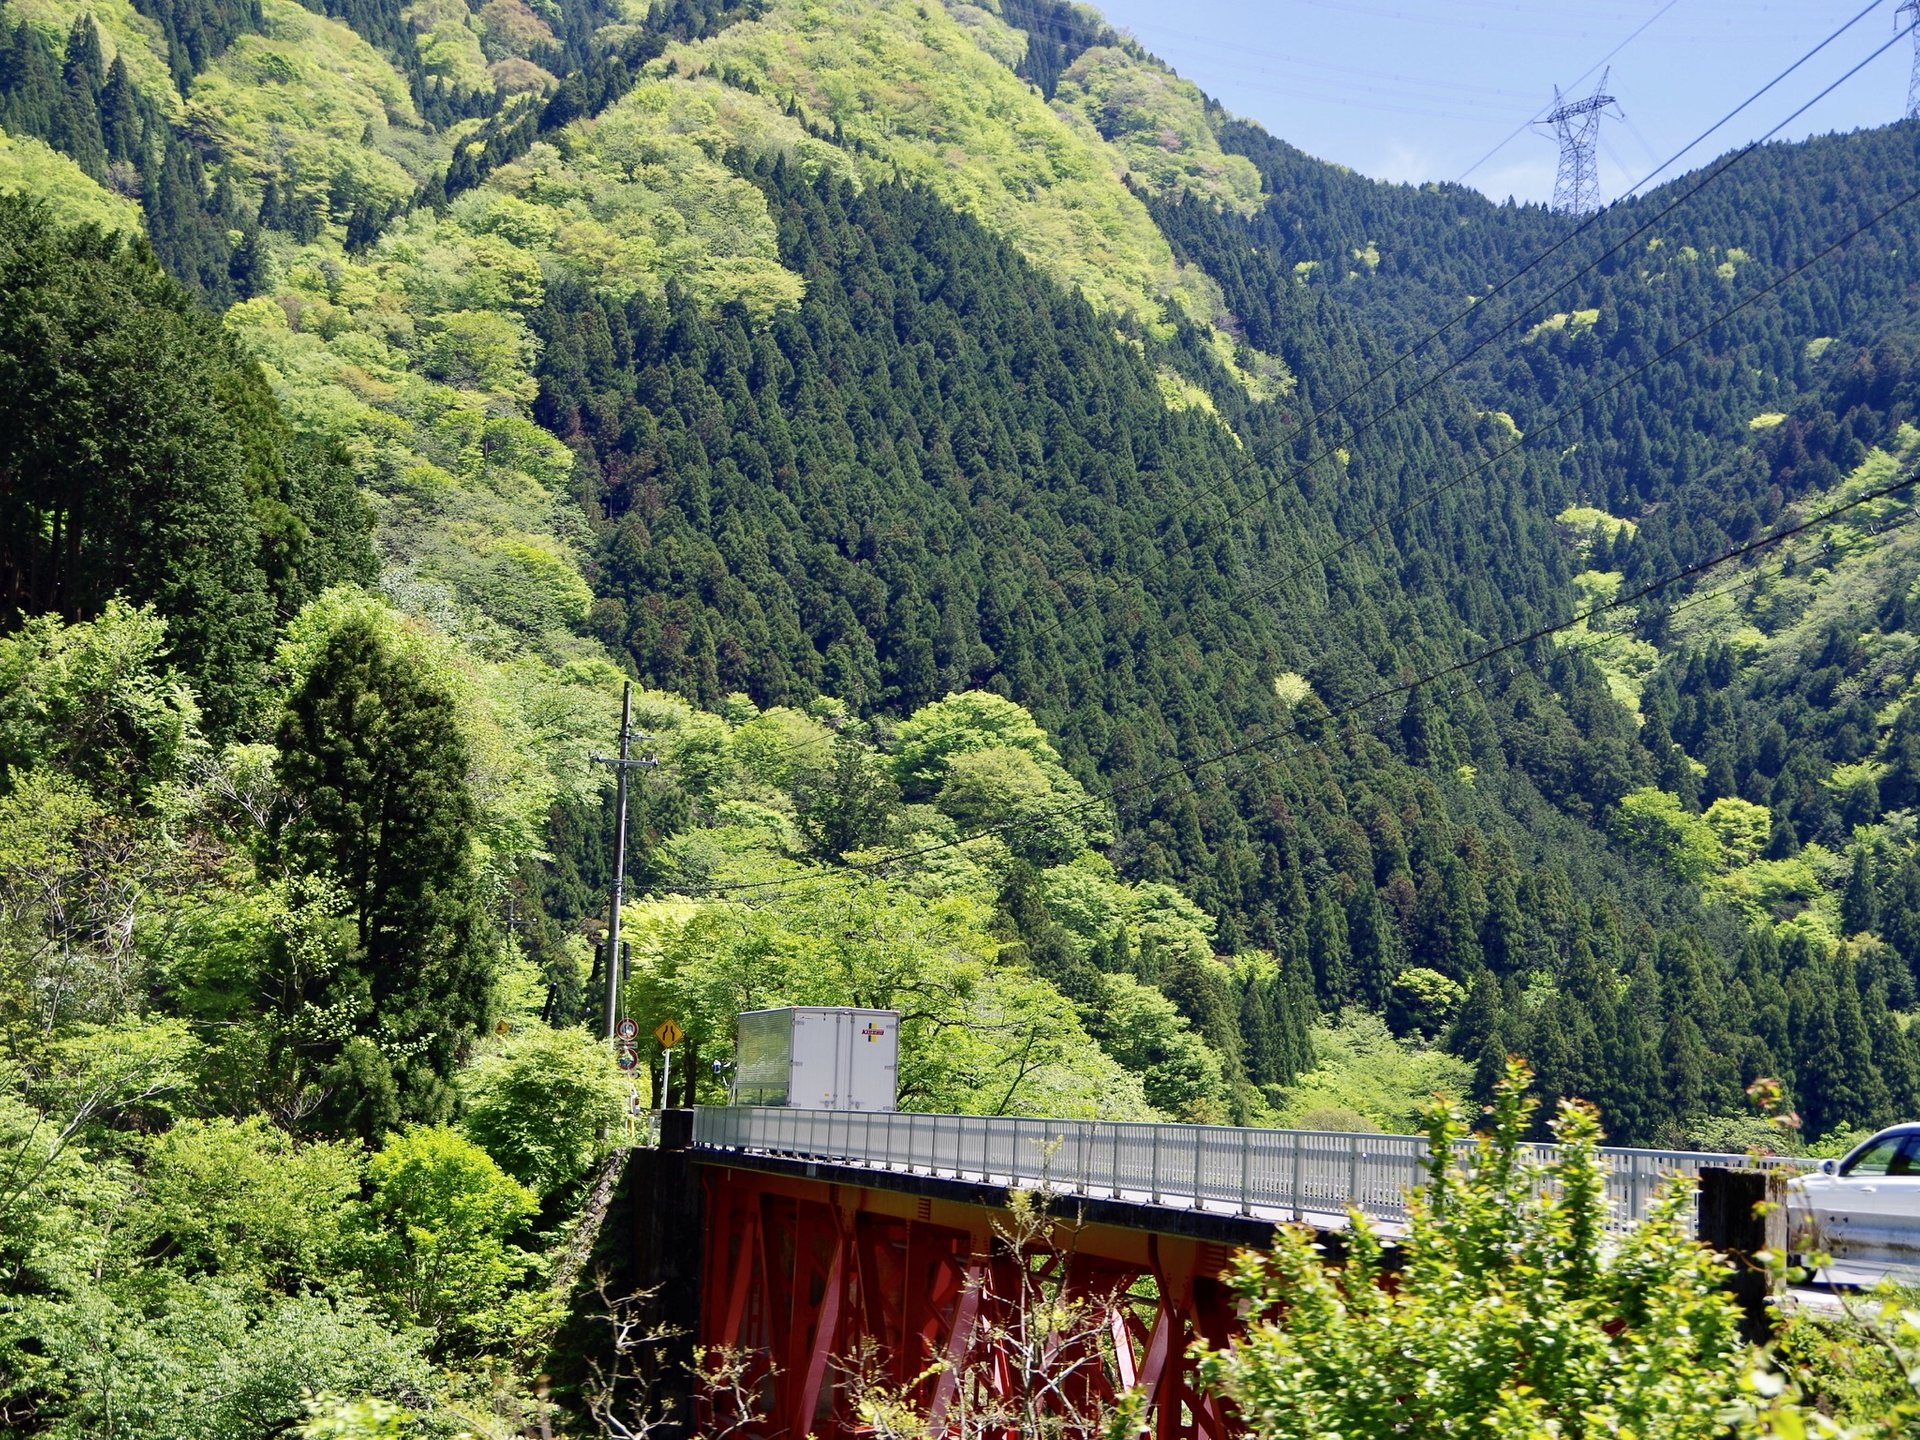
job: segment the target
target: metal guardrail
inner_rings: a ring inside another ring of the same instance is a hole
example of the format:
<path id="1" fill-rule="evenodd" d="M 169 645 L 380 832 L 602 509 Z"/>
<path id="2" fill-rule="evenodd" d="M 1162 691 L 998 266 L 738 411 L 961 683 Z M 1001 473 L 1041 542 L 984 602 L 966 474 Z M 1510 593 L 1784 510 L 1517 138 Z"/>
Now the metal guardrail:
<path id="1" fill-rule="evenodd" d="M 1167 1124 L 875 1112 L 820 1111 L 767 1107 L 700 1107 L 694 1117 L 694 1145 L 703 1148 L 766 1154 L 1274 1220 L 1343 1219 L 1349 1206 L 1388 1226 L 1407 1220 L 1406 1191 L 1424 1182 L 1424 1137 Z M 1618 1227 L 1642 1219 L 1662 1180 L 1675 1175 L 1694 1177 L 1703 1166 L 1753 1164 L 1746 1156 L 1606 1147 L 1612 1223 Z M 1760 1163 L 1799 1172 L 1818 1163 L 1781 1158 Z M 1529 1144 L 1528 1157 L 1548 1161 L 1559 1147 Z"/>

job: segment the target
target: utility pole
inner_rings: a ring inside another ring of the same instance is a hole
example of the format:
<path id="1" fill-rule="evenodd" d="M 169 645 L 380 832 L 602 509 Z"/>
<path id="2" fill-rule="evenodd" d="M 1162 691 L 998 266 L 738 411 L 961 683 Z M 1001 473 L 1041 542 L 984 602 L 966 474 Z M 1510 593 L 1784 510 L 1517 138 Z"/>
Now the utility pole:
<path id="1" fill-rule="evenodd" d="M 619 1013 L 621 966 L 620 931 L 626 860 L 626 841 L 629 770 L 659 763 L 650 752 L 638 758 L 630 758 L 631 742 L 635 737 L 648 742 L 652 737 L 643 733 L 636 736 L 631 727 L 632 683 L 628 680 L 624 686 L 617 756 L 592 755 L 593 762 L 612 766 L 616 773 L 616 830 L 607 941 L 607 978 L 605 1032 L 610 1043 L 615 1042 Z"/>
<path id="2" fill-rule="evenodd" d="M 1897 9 L 1895 16 L 1896 27 L 1904 22 L 1914 41 L 1915 51 L 1913 66 L 1911 71 L 1905 115 L 1908 120 L 1920 115 L 1920 0 L 1905 0 Z"/>
<path id="3" fill-rule="evenodd" d="M 1569 100 L 1554 86 L 1555 107 L 1537 124 L 1552 125 L 1561 151 L 1552 207 L 1558 213 L 1581 217 L 1600 209 L 1597 167 L 1595 156 L 1600 118 L 1607 107 L 1615 105 L 1615 98 L 1604 92 L 1610 70 L 1604 72 L 1592 95 L 1582 100 Z M 1920 0 L 1906 0 L 1909 5 L 1920 5 Z"/>

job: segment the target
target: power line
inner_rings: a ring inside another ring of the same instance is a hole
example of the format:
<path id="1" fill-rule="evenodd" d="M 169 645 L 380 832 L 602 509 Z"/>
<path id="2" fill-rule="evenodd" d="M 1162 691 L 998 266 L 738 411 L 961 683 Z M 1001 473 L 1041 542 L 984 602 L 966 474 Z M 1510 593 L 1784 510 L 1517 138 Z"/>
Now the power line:
<path id="1" fill-rule="evenodd" d="M 1604 56 L 1571 82 L 1569 89 L 1577 87 L 1596 71 L 1609 62 L 1674 7 L 1678 0 L 1667 0 L 1660 10 L 1646 20 Z M 1513 140 L 1544 118 L 1550 106 L 1543 106 L 1518 126 L 1459 175 L 1453 183 L 1460 184 Z"/>
<path id="2" fill-rule="evenodd" d="M 1559 644 L 1556 654 L 1583 654 L 1604 649 L 1612 642 L 1629 637 L 1636 631 L 1668 622 L 1675 616 L 1724 597 L 1734 591 L 1751 588 L 1764 580 L 1779 578 L 1790 558 L 1769 571 L 1757 568 L 1742 575 L 1738 579 L 1664 609 L 1636 614 L 1632 621 L 1618 630 L 1590 631 L 1583 643 Z M 1307 749 L 1318 749 L 1333 741 L 1329 739 L 1310 740 L 1273 756 L 1257 756 L 1252 763 L 1262 768 L 1268 768 Z M 1877 527 L 1875 532 L 1883 534 L 1905 526 L 1920 517 L 1920 512 L 1909 510 L 1897 518 Z M 1392 720 L 1405 713 L 1405 704 L 1395 716 L 1382 716 L 1381 721 Z M 1570 628 L 1585 622 L 1577 618 L 1569 623 Z M 1510 676 L 1518 673 L 1515 666 L 1506 672 Z M 1190 781 L 1187 792 L 1198 793 Z M 1482 682 L 1476 678 L 1471 683 L 1478 688 Z"/>
<path id="3" fill-rule="evenodd" d="M 1388 83 L 1396 87 L 1411 85 L 1419 88 L 1454 92 L 1460 95 L 1509 99 L 1522 98 L 1519 91 L 1458 80 L 1441 80 L 1344 65 L 1318 57 L 1262 48 L 1246 43 L 1155 25 L 1155 37 L 1173 37 L 1198 46 L 1249 59 L 1270 61 L 1278 66 Z M 1124 43 L 1126 36 L 1111 27 L 1064 23 L 1025 33 L 1038 39 L 1058 43 L 1068 36 L 1090 49 Z M 1147 51 L 1151 58 L 1178 74 L 1177 68 L 1160 55 Z M 1145 51 L 1136 38 L 1135 45 Z"/>
<path id="4" fill-rule="evenodd" d="M 1616 243 L 1558 285 L 1518 307 L 1512 318 L 1400 396 L 1393 403 L 1352 425 L 1348 434 L 1271 480 L 1212 524 L 1227 524 L 1271 498 L 1284 483 L 1300 478 L 1341 449 L 1343 444 L 1384 422 L 1524 322 L 1530 312 L 1583 279 L 1721 177 L 1900 40 L 1897 34 L 1830 84 L 1762 136 L 1728 156 Z M 1357 533 L 1337 540 L 1243 597 L 1243 603 L 1264 598 L 1302 574 L 1327 563 L 1524 448 L 1524 435 L 1395 509 Z M 1404 350 L 1393 362 L 1361 382 L 1293 429 L 1296 436 L 1304 433 L 1395 372 L 1433 340 L 1472 315 L 1586 231 L 1599 217 L 1593 215 L 1468 307 Z M 1868 228 L 1863 225 L 1749 296 L 1600 391 L 1557 411 L 1533 430 L 1552 429 L 1588 405 L 1626 385 L 1702 337 L 1713 328 L 1777 290 Z M 1676 160 L 1798 69 L 1879 5 L 1881 0 L 1873 1 L 1675 154 Z M 1131 580 L 1142 581 L 1173 561 L 1170 552 L 1131 573 Z M 1063 628 L 1067 616 L 1041 626 L 1027 637 L 1030 641 Z M 1194 511 L 1191 502 L 1159 522 L 1170 526 Z M 1672 158 L 1631 188 L 1636 190 L 1673 162 Z M 1270 455 L 1284 442 L 1274 441 L 1267 447 Z M 988 675 L 1000 673 L 998 660 Z M 1076 614 L 1087 602 L 1072 607 Z"/>
<path id="5" fill-rule="evenodd" d="M 1666 349 L 1599 390 L 1561 408 L 1536 427 L 1534 433 L 1556 427 L 1577 412 L 1616 391 L 1697 341 L 1712 329 L 1776 291 L 1853 240 L 1865 230 L 1912 201 L 1916 196 L 1909 195 L 1766 285 L 1725 310 Z M 1279 577 L 1242 598 L 1247 601 L 1262 599 L 1304 572 L 1322 567 L 1327 561 L 1386 530 L 1389 526 L 1484 471 L 1525 446 L 1524 436 L 1397 508 L 1355 535 L 1347 537 L 1286 571 Z M 1713 174 L 1724 174 L 1725 167 Z"/>
<path id="6" fill-rule="evenodd" d="M 1390 699 L 1472 670 L 1497 657 L 1522 650 L 1609 613 L 1632 606 L 1650 596 L 1730 562 L 1761 551 L 1920 483 L 1920 470 L 1831 506 L 1816 514 L 1682 568 L 1631 591 L 1593 604 L 1564 620 L 1550 623 L 1409 680 L 1386 686 L 1361 699 L 1327 709 L 1325 720 L 1338 720 Z M 951 850 L 978 840 L 1016 832 L 1047 819 L 1062 818 L 1114 803 L 1117 799 L 1141 790 L 1153 790 L 1174 776 L 1190 775 L 1259 750 L 1302 730 L 1297 722 L 1115 787 L 1105 794 L 1054 808 L 1043 816 L 999 822 L 958 837 L 856 863 L 818 878 L 815 884 L 843 883 L 908 861 Z M 699 888 L 699 894 L 714 897 L 791 887 L 792 881 L 757 881 Z M 1896 205 L 1858 228 L 1856 234 L 1883 219 Z M 1915 190 L 1899 206 L 1920 200 L 1920 190 Z"/>
<path id="7" fill-rule="evenodd" d="M 1726 158 L 1639 227 L 1566 280 L 1520 308 L 1514 317 L 1387 407 L 1353 426 L 1347 440 L 1377 426 L 1522 322 L 1530 310 L 1568 288 L 1668 216 L 1900 40 L 1901 31 L 1762 136 Z M 1523 448 L 1524 436 L 1399 507 L 1357 534 L 1338 540 L 1241 598 L 1246 603 L 1263 599 L 1307 571 L 1318 568 Z M 1579 410 L 1636 379 L 1705 335 L 1709 330 L 1772 293 L 1911 200 L 1911 196 L 1881 213 L 1600 391 L 1558 411 L 1534 430 L 1554 428 Z M 1296 436 L 1334 413 L 1379 380 L 1387 378 L 1423 348 L 1539 266 L 1591 226 L 1599 217 L 1593 215 L 1467 308 L 1428 333 L 1389 364 L 1295 428 Z M 1800 68 L 1879 5 L 1881 0 L 1870 0 L 1866 6 L 1626 192 L 1630 194 Z M 1228 523 L 1271 497 L 1283 481 L 1298 478 L 1335 453 L 1340 445 L 1332 443 L 1311 458 L 1274 479 L 1256 495 L 1228 511 L 1219 523 Z M 1150 576 L 1174 558 L 1169 553 L 1131 574 L 1135 582 Z M 1059 630 L 1067 622 L 1065 616 L 1038 627 L 1029 640 Z M 1169 525 L 1193 511 L 1190 504 L 1161 521 Z M 1275 440 L 1267 448 L 1272 454 L 1283 443 Z M 988 675 L 1000 673 L 998 659 Z M 1071 607 L 1076 614 L 1087 602 Z"/>
<path id="8" fill-rule="evenodd" d="M 1345 443 L 1374 428 L 1424 394 L 1524 321 L 1528 313 L 1589 275 L 1742 161 L 1892 46 L 1901 36 L 1894 36 L 1763 135 L 1721 161 L 1626 236 L 1556 286 L 1520 306 L 1512 318 L 1406 392 L 1387 407 L 1351 425 L 1348 434 L 1268 482 L 1251 497 L 1229 508 L 1218 524 L 1226 524 L 1273 497 L 1282 484 L 1310 473 L 1313 467 L 1334 456 Z M 1469 318 L 1585 233 L 1600 218 L 1594 214 L 1466 307 L 1403 350 L 1391 363 L 1367 377 L 1292 429 L 1296 437 L 1334 415 L 1378 383 L 1390 377 L 1429 344 Z M 1882 0 L 1870 0 L 1866 6 L 1625 192 L 1631 195 L 1792 74 L 1877 7 Z M 1494 462 L 1522 448 L 1523 441 L 1517 441 L 1446 485 L 1435 487 L 1353 538 L 1335 543 L 1255 594 L 1269 593 L 1276 586 L 1379 533 L 1388 524 L 1489 468 Z M 1131 573 L 1139 582 L 1173 561 L 1173 555 L 1166 554 Z M 1191 502 L 1159 522 L 1169 526 L 1192 513 L 1194 506 Z M 1030 639 L 1058 630 L 1065 620 L 1054 620 L 1041 627 Z M 1277 439 L 1266 446 L 1270 458 L 1285 442 Z M 1775 281 L 1775 287 L 1799 273 L 1805 265 Z M 1256 479 L 1255 460 L 1241 474 Z M 1563 411 L 1547 423 L 1558 424 L 1572 411 Z M 1718 319 L 1724 319 L 1737 311 L 1727 311 Z"/>

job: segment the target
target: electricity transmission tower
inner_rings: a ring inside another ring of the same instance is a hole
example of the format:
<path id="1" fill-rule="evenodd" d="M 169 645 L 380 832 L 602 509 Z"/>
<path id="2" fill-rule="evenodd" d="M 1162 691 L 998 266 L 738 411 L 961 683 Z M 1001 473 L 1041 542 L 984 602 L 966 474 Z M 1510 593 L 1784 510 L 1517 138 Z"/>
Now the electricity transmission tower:
<path id="1" fill-rule="evenodd" d="M 1551 125 L 1561 151 L 1553 201 L 1554 211 L 1580 217 L 1600 208 L 1597 166 L 1595 156 L 1600 121 L 1605 110 L 1616 103 L 1614 97 L 1604 92 L 1609 71 L 1604 71 L 1594 93 L 1582 100 L 1568 100 L 1555 85 L 1555 107 L 1538 124 Z M 1920 0 L 1907 0 L 1908 5 L 1920 8 Z"/>
<path id="2" fill-rule="evenodd" d="M 1897 27 L 1904 21 L 1911 31 L 1915 47 L 1914 63 L 1911 71 L 1905 115 L 1910 119 L 1920 115 L 1920 0 L 1905 0 L 1896 11 L 1895 20 Z"/>

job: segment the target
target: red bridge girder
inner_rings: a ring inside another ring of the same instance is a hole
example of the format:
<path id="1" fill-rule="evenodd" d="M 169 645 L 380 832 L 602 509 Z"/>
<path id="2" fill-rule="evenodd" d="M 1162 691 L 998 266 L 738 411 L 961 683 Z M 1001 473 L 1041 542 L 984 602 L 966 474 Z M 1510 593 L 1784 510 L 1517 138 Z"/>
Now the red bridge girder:
<path id="1" fill-rule="evenodd" d="M 703 1164 L 705 1248 L 700 1346 L 745 1356 L 758 1414 L 734 1433 L 785 1440 L 865 1434 L 852 1395 L 855 1370 L 904 1396 L 948 1433 L 1016 1436 L 1018 1427 L 978 1422 L 1017 1401 L 1035 1405 L 1065 1437 L 1093 1433 L 1078 1421 L 1136 1391 L 1147 1405 L 1146 1431 L 1157 1440 L 1191 1437 L 1226 1440 L 1240 1433 L 1229 1411 L 1197 1390 L 1189 1348 L 1197 1338 L 1222 1346 L 1239 1327 L 1233 1298 L 1219 1278 L 1231 1255 L 1222 1244 L 1112 1225 L 1068 1222 L 1066 1239 L 1017 1251 L 1003 1212 L 991 1206 L 742 1167 Z M 1022 1285 L 1077 1303 L 1082 1321 L 1066 1336 L 1022 1333 Z M 703 1415 L 706 1434 L 741 1421 L 740 1415 Z M 1041 1372 L 1052 1378 L 1044 1388 L 1031 1382 Z"/>

